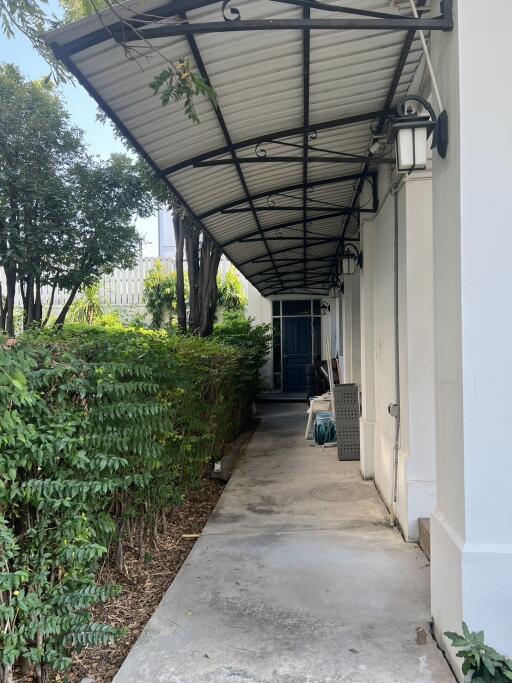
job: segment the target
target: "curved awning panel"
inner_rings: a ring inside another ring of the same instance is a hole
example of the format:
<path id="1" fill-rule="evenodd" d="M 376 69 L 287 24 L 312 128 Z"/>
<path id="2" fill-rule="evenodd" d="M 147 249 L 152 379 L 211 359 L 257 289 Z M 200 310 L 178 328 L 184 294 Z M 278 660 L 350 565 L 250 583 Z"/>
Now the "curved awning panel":
<path id="1" fill-rule="evenodd" d="M 377 160 L 368 152 L 374 132 L 380 133 L 397 100 L 410 90 L 422 55 L 417 29 L 450 30 L 450 1 L 444 0 L 445 15 L 411 18 L 409 1 L 367 0 L 245 0 L 223 3 L 219 0 L 150 0 L 128 3 L 50 33 L 46 41 L 182 200 L 231 260 L 262 292 L 309 291 L 311 287 L 325 291 L 336 277 L 343 240 L 357 238 L 360 213 L 376 209 L 374 174 L 392 159 Z M 201 123 L 195 124 L 185 117 L 181 102 L 163 107 L 148 85 L 169 60 L 188 58 L 217 91 L 217 108 L 205 97 L 196 98 L 195 104 Z M 366 183 L 372 184 L 372 200 L 362 207 L 359 199 Z M 353 12 L 335 10 L 350 2 Z M 418 7 L 428 9 L 427 0 L 417 0 Z"/>

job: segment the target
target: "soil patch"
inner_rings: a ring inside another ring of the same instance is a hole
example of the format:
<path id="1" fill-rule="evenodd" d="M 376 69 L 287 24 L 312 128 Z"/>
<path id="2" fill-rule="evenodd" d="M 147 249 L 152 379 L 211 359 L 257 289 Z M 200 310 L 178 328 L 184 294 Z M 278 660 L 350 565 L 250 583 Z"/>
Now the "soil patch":
<path id="1" fill-rule="evenodd" d="M 101 572 L 100 581 L 106 583 L 115 583 L 123 588 L 119 597 L 94 609 L 95 620 L 125 629 L 126 635 L 111 646 L 86 647 L 79 655 L 75 655 L 73 668 L 62 678 L 52 677 L 52 681 L 68 681 L 72 683 L 79 683 L 85 678 L 90 678 L 96 683 L 110 683 L 175 577 L 191 550 L 221 494 L 224 486 L 222 482 L 205 478 L 200 488 L 190 492 L 182 506 L 167 514 L 167 532 L 159 534 L 157 538 L 148 543 L 142 561 L 138 549 L 127 544 L 124 548 L 125 572 L 117 572 L 113 561 L 106 564 Z M 242 433 L 230 447 L 236 446 L 238 451 L 237 461 L 243 454 L 260 420 L 253 420 L 246 431 Z"/>

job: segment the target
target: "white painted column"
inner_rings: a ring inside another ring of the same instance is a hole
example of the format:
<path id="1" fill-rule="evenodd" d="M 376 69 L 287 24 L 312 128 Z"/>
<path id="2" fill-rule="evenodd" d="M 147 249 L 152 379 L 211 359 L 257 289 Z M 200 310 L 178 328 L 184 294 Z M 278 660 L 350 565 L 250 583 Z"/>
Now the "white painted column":
<path id="1" fill-rule="evenodd" d="M 337 353 L 341 353 L 340 349 L 339 334 L 339 324 L 338 320 L 339 310 L 339 299 L 336 297 L 330 296 L 328 300 L 330 310 L 327 316 L 323 316 L 322 322 L 329 326 L 332 357 L 335 357 Z"/>
<path id="2" fill-rule="evenodd" d="M 512 137 L 510 133 L 511 90 L 508 86 L 511 57 L 512 1 L 454 0 L 456 26 L 454 32 L 433 35 L 433 55 L 444 103 L 450 117 L 450 143 L 446 161 L 434 154 L 434 308 L 438 503 L 432 522 L 432 609 L 438 636 L 447 629 L 459 630 L 463 618 L 472 630 L 484 629 L 487 642 L 510 657 L 512 653 L 512 451 L 511 441 L 512 369 L 511 351 L 512 319 L 510 313 L 512 289 L 511 265 L 512 239 L 510 216 Z"/>
<path id="3" fill-rule="evenodd" d="M 361 380 L 361 363 L 360 296 L 359 269 L 357 268 L 355 274 L 344 277 L 343 312 L 343 332 L 344 382 L 360 384 Z"/>
<path id="4" fill-rule="evenodd" d="M 347 383 L 352 382 L 352 291 L 351 284 L 348 278 L 344 279 L 344 292 L 342 296 L 342 323 L 343 331 L 342 335 L 343 339 L 343 375 L 342 382 Z"/>
<path id="5" fill-rule="evenodd" d="M 361 385 L 361 324 L 360 301 L 360 269 L 356 266 L 356 272 L 347 278 L 350 282 L 351 290 L 351 303 L 352 309 L 351 320 L 352 330 L 351 328 L 352 340 L 352 370 L 351 381 L 359 386 Z"/>
<path id="6" fill-rule="evenodd" d="M 374 351 L 374 312 L 373 271 L 374 267 L 373 250 L 373 223 L 367 223 L 362 226 L 361 233 L 361 247 L 363 255 L 363 268 L 361 274 L 360 304 L 361 310 L 361 380 L 362 414 L 360 422 L 361 448 L 361 472 L 364 479 L 371 479 L 374 475 L 374 442 L 375 420 L 375 374 Z"/>
<path id="7" fill-rule="evenodd" d="M 399 325 L 401 434 L 399 454 L 398 485 L 398 515 L 405 538 L 410 542 L 419 539 L 418 518 L 430 516 L 435 506 L 436 492 L 434 350 L 433 313 L 433 244 L 432 181 L 430 171 L 407 176 L 399 195 L 399 302 L 398 321 Z"/>

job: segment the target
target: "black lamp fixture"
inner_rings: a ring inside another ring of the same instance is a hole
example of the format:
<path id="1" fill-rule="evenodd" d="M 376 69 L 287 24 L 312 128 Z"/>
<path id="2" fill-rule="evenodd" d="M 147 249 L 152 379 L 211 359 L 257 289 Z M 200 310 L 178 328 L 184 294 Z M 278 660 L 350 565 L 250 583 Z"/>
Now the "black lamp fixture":
<path id="1" fill-rule="evenodd" d="M 330 312 L 330 304 L 326 301 L 322 300 L 320 306 L 321 314 L 325 316 L 326 314 Z"/>
<path id="2" fill-rule="evenodd" d="M 431 104 L 423 97 L 416 95 L 406 95 L 398 104 L 396 118 L 392 119 L 392 136 L 395 140 L 397 167 L 398 173 L 409 173 L 416 170 L 424 170 L 427 166 L 427 140 L 432 135 L 431 149 L 436 149 L 442 158 L 446 158 L 449 138 L 448 127 L 448 113 L 444 110 L 437 116 Z M 414 101 L 422 106 L 413 106 Z M 422 109 L 426 113 L 420 113 Z"/>
<path id="3" fill-rule="evenodd" d="M 362 269 L 363 265 L 363 255 L 355 244 L 349 242 L 344 244 L 344 250 L 342 264 L 344 275 L 354 275 L 357 266 Z"/>
<path id="4" fill-rule="evenodd" d="M 332 300 L 333 299 L 339 298 L 340 293 L 342 290 L 342 282 L 338 279 L 334 280 L 336 281 L 331 282 L 329 289 L 329 296 Z"/>

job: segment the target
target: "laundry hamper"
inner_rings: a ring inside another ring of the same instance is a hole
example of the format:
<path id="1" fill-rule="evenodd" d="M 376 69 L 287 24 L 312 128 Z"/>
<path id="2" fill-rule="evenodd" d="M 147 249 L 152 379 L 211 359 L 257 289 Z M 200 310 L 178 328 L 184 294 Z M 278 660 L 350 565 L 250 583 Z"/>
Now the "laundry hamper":
<path id="1" fill-rule="evenodd" d="M 338 449 L 338 460 L 360 460 L 359 399 L 359 390 L 357 384 L 340 384 L 333 387 L 333 397 L 336 428 L 336 434 Z"/>

